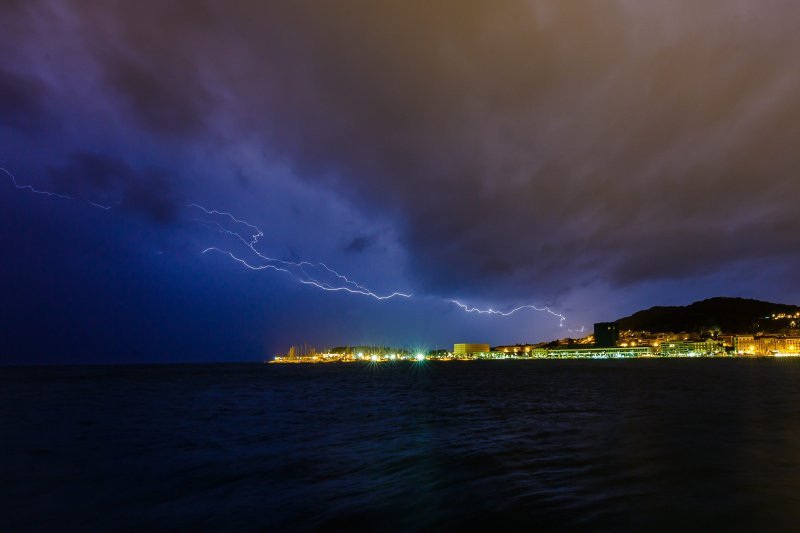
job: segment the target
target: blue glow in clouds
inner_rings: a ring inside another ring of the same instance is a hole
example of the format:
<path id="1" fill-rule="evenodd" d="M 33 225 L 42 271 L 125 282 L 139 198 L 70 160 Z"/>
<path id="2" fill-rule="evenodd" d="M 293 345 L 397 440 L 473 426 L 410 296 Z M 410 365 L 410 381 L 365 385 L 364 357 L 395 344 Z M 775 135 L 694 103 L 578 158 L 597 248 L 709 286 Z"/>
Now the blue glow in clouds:
<path id="1" fill-rule="evenodd" d="M 303 261 L 295 262 L 283 260 L 267 256 L 258 250 L 257 246 L 264 233 L 258 226 L 242 219 L 229 212 L 212 209 L 196 203 L 190 203 L 184 206 L 188 209 L 197 210 L 210 219 L 194 219 L 222 234 L 235 239 L 247 248 L 253 257 L 248 259 L 240 256 L 231 251 L 212 246 L 205 248 L 201 254 L 217 253 L 228 257 L 248 269 L 253 271 L 272 270 L 289 274 L 296 282 L 329 292 L 345 292 L 370 297 L 380 301 L 396 298 L 411 299 L 413 294 L 397 291 L 384 294 L 380 294 L 352 280 L 324 263 Z M 559 319 L 559 326 L 563 327 L 567 317 L 546 307 L 540 307 L 533 305 L 522 305 L 508 311 L 501 311 L 490 308 L 483 309 L 466 305 L 456 300 L 446 300 L 468 313 L 495 315 L 506 317 L 523 310 L 531 310 L 547 313 Z M 13 174 L 0 166 L 0 170 L 7 175 L 17 190 L 26 190 L 32 193 L 49 196 L 64 200 L 81 200 L 94 207 L 109 211 L 113 207 L 99 204 L 88 199 L 37 189 L 30 185 L 20 185 Z M 230 224 L 246 228 L 246 235 L 229 228 Z M 568 331 L 583 333 L 586 329 L 583 327 Z M 424 360 L 424 354 L 416 354 L 416 359 L 420 361 Z M 229 225 L 222 225 L 219 219 Z"/>

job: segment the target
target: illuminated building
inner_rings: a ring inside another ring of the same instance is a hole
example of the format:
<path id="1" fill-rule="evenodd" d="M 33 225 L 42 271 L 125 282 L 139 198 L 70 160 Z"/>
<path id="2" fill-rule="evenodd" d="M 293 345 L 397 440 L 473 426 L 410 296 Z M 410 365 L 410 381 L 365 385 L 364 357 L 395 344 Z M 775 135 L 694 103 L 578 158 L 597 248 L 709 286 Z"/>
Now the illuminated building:
<path id="1" fill-rule="evenodd" d="M 457 356 L 463 356 L 475 354 L 480 353 L 486 353 L 490 352 L 490 344 L 475 344 L 461 343 L 459 344 L 454 344 L 453 354 Z"/>
<path id="2" fill-rule="evenodd" d="M 597 347 L 593 348 L 552 349 L 547 351 L 547 357 L 560 358 L 616 358 L 637 357 L 650 356 L 654 355 L 651 347 Z"/>
<path id="3" fill-rule="evenodd" d="M 660 355 L 665 356 L 717 356 L 726 354 L 723 342 L 710 339 L 700 341 L 669 341 L 660 344 L 659 349 Z"/>
<path id="4" fill-rule="evenodd" d="M 518 355 L 527 354 L 531 353 L 535 346 L 531 344 L 517 344 L 515 345 L 506 345 L 498 346 L 491 348 L 491 351 L 500 353 Z"/>
<path id="5" fill-rule="evenodd" d="M 716 338 L 723 343 L 724 346 L 728 348 L 733 348 L 735 335 L 720 335 L 716 337 Z"/>
<path id="6" fill-rule="evenodd" d="M 800 355 L 800 338 L 796 337 L 765 337 L 756 337 L 753 341 L 753 351 L 754 355 Z"/>
<path id="7" fill-rule="evenodd" d="M 739 355 L 763 356 L 776 355 L 796 355 L 800 356 L 800 337 L 755 336 L 736 336 L 734 339 L 734 352 Z"/>
<path id="8" fill-rule="evenodd" d="M 619 331 L 617 323 L 596 323 L 594 326 L 594 331 L 595 345 L 599 348 L 607 348 L 616 346 L 619 340 Z"/>
<path id="9" fill-rule="evenodd" d="M 751 335 L 746 335 L 744 336 L 738 335 L 733 338 L 734 353 L 738 355 L 756 355 L 755 337 Z"/>

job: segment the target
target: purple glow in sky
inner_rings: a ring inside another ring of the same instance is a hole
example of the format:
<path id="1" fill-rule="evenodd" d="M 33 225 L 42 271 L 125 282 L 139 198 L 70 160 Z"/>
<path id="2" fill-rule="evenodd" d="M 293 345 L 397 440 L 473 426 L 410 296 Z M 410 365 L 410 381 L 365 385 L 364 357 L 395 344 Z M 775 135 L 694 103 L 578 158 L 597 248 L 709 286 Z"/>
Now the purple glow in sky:
<path id="1" fill-rule="evenodd" d="M 5 2 L 0 10 L 0 165 L 11 174 L 0 174 L 0 289 L 4 295 L 0 351 L 7 362 L 259 360 L 304 341 L 320 346 L 365 343 L 445 347 L 455 342 L 505 343 L 546 340 L 653 305 L 681 304 L 716 295 L 751 297 L 793 303 L 800 301 L 798 226 L 800 147 L 800 6 L 784 0 L 632 2 L 527 1 L 461 2 L 457 7 L 434 2 L 233 2 L 174 1 L 123 3 L 30 0 Z M 252 250 L 252 227 L 189 207 L 191 203 L 230 214 L 264 232 Z M 253 271 L 224 253 L 201 253 L 211 248 L 228 252 L 252 265 L 290 266 L 290 273 Z M 92 202 L 63 201 L 14 186 L 19 185 Z M 411 294 L 379 301 L 371 295 Z M 468 313 L 463 306 L 499 313 Z"/>

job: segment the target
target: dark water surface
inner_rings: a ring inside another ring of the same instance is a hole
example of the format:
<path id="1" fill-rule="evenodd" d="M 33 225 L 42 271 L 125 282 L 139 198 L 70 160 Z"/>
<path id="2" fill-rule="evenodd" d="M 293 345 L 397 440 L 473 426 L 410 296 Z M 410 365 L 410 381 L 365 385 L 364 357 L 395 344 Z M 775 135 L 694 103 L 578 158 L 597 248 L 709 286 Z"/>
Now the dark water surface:
<path id="1" fill-rule="evenodd" d="M 796 530 L 800 525 L 800 360 L 794 359 L 717 360 L 515 361 L 363 365 L 193 365 L 165 366 L 0 368 L 0 530 L 231 529 L 287 531 L 308 528 L 389 530 L 479 528 L 649 530 L 657 529 Z"/>

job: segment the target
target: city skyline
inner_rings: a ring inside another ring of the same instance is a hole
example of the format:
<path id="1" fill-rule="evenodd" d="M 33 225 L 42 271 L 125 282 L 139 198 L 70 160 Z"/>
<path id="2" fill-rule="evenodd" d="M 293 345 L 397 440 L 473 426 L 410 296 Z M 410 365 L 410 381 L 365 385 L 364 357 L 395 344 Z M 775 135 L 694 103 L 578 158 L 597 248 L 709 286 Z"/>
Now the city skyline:
<path id="1" fill-rule="evenodd" d="M 800 356 L 800 306 L 796 306 L 736 298 L 717 297 L 683 306 L 669 307 L 652 307 L 614 321 L 595 323 L 592 330 L 580 331 L 581 336 L 570 336 L 536 343 L 522 342 L 494 344 L 479 343 L 473 338 L 468 342 L 453 342 L 452 349 L 417 345 L 399 347 L 345 343 L 320 350 L 306 343 L 291 346 L 287 351 L 265 361 L 283 363 L 393 362 L 398 361 L 515 359 L 586 358 L 599 359 L 649 357 L 705 357 Z"/>

